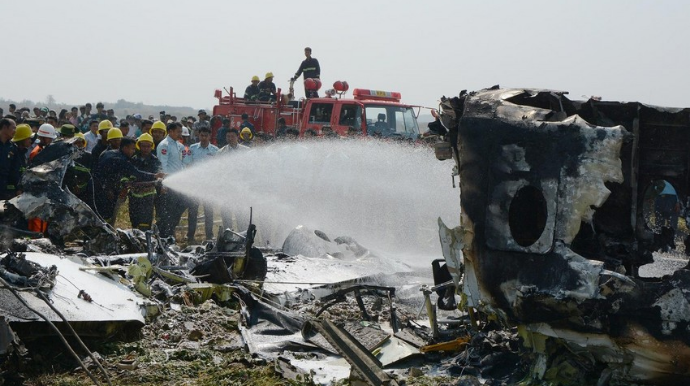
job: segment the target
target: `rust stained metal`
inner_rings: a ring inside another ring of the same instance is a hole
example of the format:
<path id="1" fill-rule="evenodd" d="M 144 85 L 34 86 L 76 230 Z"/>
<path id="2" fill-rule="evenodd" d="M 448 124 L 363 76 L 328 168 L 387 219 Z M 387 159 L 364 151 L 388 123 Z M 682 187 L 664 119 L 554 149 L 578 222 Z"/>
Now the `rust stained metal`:
<path id="1" fill-rule="evenodd" d="M 461 226 L 450 230 L 439 219 L 441 244 L 453 278 L 458 284 L 463 273 L 461 292 L 466 305 L 498 316 L 508 324 L 518 325 L 526 342 L 550 341 L 566 346 L 575 355 L 587 355 L 606 368 L 601 376 L 627 381 L 686 385 L 690 378 L 690 271 L 687 267 L 662 278 L 640 278 L 637 268 L 652 261 L 652 253 L 658 248 L 643 216 L 644 191 L 659 178 L 671 182 L 682 199 L 690 194 L 690 110 L 661 108 L 634 102 L 570 101 L 562 91 L 492 88 L 442 100 L 441 121 L 447 130 L 460 178 Z M 543 344 L 533 344 L 534 350 L 543 356 L 533 372 L 537 378 L 545 376 L 549 361 Z"/>

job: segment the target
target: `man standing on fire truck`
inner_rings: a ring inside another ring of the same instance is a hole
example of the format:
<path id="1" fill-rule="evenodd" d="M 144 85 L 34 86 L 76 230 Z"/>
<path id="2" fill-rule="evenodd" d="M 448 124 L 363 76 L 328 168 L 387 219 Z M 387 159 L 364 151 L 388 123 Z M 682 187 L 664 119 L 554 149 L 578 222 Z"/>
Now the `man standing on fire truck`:
<path id="1" fill-rule="evenodd" d="M 315 79 L 320 79 L 320 67 L 319 63 L 317 59 L 311 56 L 312 51 L 310 47 L 305 47 L 304 52 L 306 58 L 301 64 L 298 70 L 292 80 L 298 79 L 303 72 L 305 80 L 310 78 Z M 317 96 L 319 95 L 312 95 L 317 92 L 308 91 L 305 85 L 305 95 L 307 98 Z"/>

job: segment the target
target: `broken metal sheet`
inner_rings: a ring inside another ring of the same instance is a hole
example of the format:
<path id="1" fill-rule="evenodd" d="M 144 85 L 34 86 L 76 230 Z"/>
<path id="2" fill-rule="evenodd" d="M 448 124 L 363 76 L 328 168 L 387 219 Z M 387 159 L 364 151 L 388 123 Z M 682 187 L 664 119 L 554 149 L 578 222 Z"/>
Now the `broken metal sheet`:
<path id="1" fill-rule="evenodd" d="M 316 330 L 351 364 L 353 372 L 370 385 L 397 385 L 396 381 L 390 378 L 388 374 L 383 371 L 381 362 L 375 357 L 360 343 L 354 338 L 347 331 L 328 320 L 319 321 L 315 320 L 310 320 L 306 325 Z"/>
<path id="2" fill-rule="evenodd" d="M 267 304 L 239 288 L 237 296 L 242 299 L 242 312 L 244 323 L 238 326 L 245 345 L 250 353 L 268 360 L 275 360 L 281 357 L 289 359 L 292 366 L 311 375 L 314 382 L 318 384 L 328 385 L 338 380 L 347 378 L 350 373 L 350 365 L 340 357 L 329 353 L 335 349 L 321 351 L 319 346 L 313 345 L 303 338 L 301 328 L 305 321 L 303 317 Z M 311 352 L 308 358 L 303 354 L 297 354 L 306 351 Z"/>
<path id="3" fill-rule="evenodd" d="M 462 284 L 463 304 L 497 316 L 508 325 L 539 326 L 539 334 L 571 346 L 581 345 L 591 356 L 608 347 L 597 359 L 617 380 L 637 382 L 690 382 L 690 362 L 686 353 L 690 343 L 690 273 L 685 266 L 662 278 L 641 280 L 637 275 L 638 267 L 650 261 L 655 247 L 641 205 L 648 185 L 662 179 L 671 183 L 684 203 L 690 192 L 690 160 L 687 149 L 690 139 L 690 109 L 662 109 L 635 103 L 568 100 L 564 93 L 547 90 L 503 89 L 495 87 L 443 100 L 441 121 L 447 130 L 460 178 L 460 227 L 450 230 L 439 220 L 439 232 L 443 254 L 455 283 Z"/>
<path id="4" fill-rule="evenodd" d="M 23 173 L 21 182 L 23 193 L 6 202 L 8 206 L 18 211 L 27 219 L 38 218 L 48 222 L 47 234 L 53 242 L 61 242 L 64 237 L 71 236 L 85 235 L 89 240 L 86 246 L 88 250 L 109 253 L 118 252 L 118 237 L 114 230 L 107 224 L 85 203 L 67 190 L 62 190 L 62 182 L 66 171 L 73 159 L 78 153 L 75 147 L 68 143 L 64 142 L 47 148 L 60 153 L 52 157 L 50 161 L 28 169 Z"/>
<path id="5" fill-rule="evenodd" d="M 75 326 L 85 326 L 90 322 L 113 322 L 103 326 L 107 333 L 112 333 L 113 327 L 123 323 L 127 323 L 142 326 L 149 301 L 141 297 L 123 284 L 98 273 L 80 270 L 87 266 L 79 257 L 71 256 L 62 257 L 54 255 L 37 253 L 26 253 L 26 259 L 45 267 L 55 266 L 57 270 L 56 282 L 53 288 L 44 292 L 58 310 L 71 322 L 76 322 Z M 26 309 L 7 289 L 0 289 L 0 314 L 5 315 L 10 322 L 43 322 L 40 318 L 32 312 Z M 48 317 L 52 322 L 63 322 L 48 306 L 45 302 L 30 292 L 23 291 L 19 293 L 30 306 Z M 83 290 L 88 294 L 93 301 L 87 301 L 79 293 Z"/>
<path id="6" fill-rule="evenodd" d="M 392 336 L 381 345 L 377 350 L 376 358 L 381 362 L 383 368 L 387 368 L 401 361 L 421 355 L 420 350 L 407 342 L 394 336 Z"/>

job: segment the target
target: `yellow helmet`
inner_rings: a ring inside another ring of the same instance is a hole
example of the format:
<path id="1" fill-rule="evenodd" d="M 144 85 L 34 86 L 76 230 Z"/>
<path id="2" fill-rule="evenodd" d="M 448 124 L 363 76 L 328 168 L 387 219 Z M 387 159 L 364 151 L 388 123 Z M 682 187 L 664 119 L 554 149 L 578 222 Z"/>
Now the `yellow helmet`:
<path id="1" fill-rule="evenodd" d="M 251 140 L 253 137 L 253 135 L 251 131 L 252 130 L 247 127 L 245 127 L 241 130 L 240 134 L 240 138 L 244 139 L 245 140 Z M 246 139 L 245 136 L 248 136 Z"/>
<path id="2" fill-rule="evenodd" d="M 74 138 L 78 138 L 82 140 L 83 145 L 79 147 L 84 148 L 85 148 L 87 144 L 86 143 L 85 137 L 83 133 L 79 132 L 77 132 L 76 134 L 75 132 Z"/>
<path id="3" fill-rule="evenodd" d="M 151 135 L 147 133 L 144 133 L 138 138 L 135 145 L 137 150 L 140 150 L 139 143 L 140 142 L 149 142 L 153 145 L 153 149 L 155 149 L 155 144 Z"/>
<path id="4" fill-rule="evenodd" d="M 256 81 L 260 81 L 260 78 L 256 75 L 252 77 L 251 80 L 252 82 Z"/>
<path id="5" fill-rule="evenodd" d="M 272 72 L 267 72 L 265 76 L 266 79 L 271 78 L 275 77 L 274 76 Z"/>
<path id="6" fill-rule="evenodd" d="M 31 127 L 27 124 L 20 124 L 16 126 L 16 130 L 14 135 L 12 139 L 12 142 L 19 142 L 25 139 L 30 138 L 33 134 Z"/>
<path id="7" fill-rule="evenodd" d="M 167 133 L 167 131 L 166 124 L 159 120 L 159 121 L 154 122 L 150 130 L 152 131 L 157 129 L 160 130 L 161 130 Z"/>
<path id="8" fill-rule="evenodd" d="M 112 122 L 109 120 L 103 120 L 99 123 L 98 127 L 98 131 L 104 130 L 108 130 L 113 128 Z"/>
<path id="9" fill-rule="evenodd" d="M 120 129 L 118 128 L 113 128 L 108 131 L 107 138 L 108 141 L 114 139 L 119 139 L 123 138 L 123 135 Z"/>

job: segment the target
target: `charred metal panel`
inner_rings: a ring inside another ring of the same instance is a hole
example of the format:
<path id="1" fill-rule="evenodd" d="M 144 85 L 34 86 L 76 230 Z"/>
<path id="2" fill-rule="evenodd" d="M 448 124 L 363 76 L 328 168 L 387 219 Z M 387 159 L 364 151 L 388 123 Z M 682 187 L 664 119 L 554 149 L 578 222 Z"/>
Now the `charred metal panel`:
<path id="1" fill-rule="evenodd" d="M 552 338 L 570 347 L 568 352 L 585 353 L 608 366 L 608 372 L 621 380 L 679 383 L 690 381 L 690 271 L 682 269 L 660 280 L 638 279 L 636 268 L 650 261 L 655 248 L 643 210 L 647 189 L 662 179 L 674 187 L 681 199 L 687 198 L 690 175 L 690 115 L 686 109 L 663 109 L 640 104 L 596 101 L 574 102 L 566 98 L 565 93 L 546 90 L 504 90 L 496 87 L 441 101 L 444 112 L 441 118 L 457 151 L 455 156 L 461 183 L 461 227 L 451 230 L 439 224 L 444 255 L 451 271 L 464 268 L 463 294 L 468 305 L 499 316 L 507 323 L 523 325 L 526 339 Z"/>

